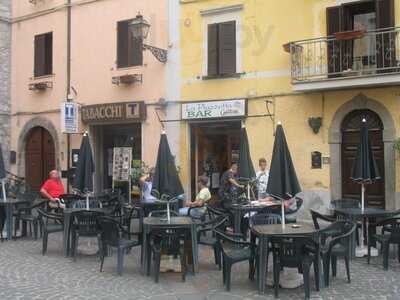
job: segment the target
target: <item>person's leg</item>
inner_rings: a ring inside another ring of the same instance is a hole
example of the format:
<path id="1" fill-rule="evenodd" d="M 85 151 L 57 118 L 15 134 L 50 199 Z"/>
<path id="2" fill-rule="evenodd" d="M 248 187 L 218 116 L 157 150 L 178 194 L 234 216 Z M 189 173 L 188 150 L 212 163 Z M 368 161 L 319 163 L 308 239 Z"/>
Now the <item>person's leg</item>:
<path id="1" fill-rule="evenodd" d="M 180 208 L 179 211 L 179 215 L 183 216 L 187 216 L 189 209 L 189 207 L 182 207 L 184 208 Z"/>
<path id="2" fill-rule="evenodd" d="M 196 208 L 192 208 L 190 212 L 191 217 L 198 219 L 200 219 L 202 217 L 204 213 L 198 209 Z"/>

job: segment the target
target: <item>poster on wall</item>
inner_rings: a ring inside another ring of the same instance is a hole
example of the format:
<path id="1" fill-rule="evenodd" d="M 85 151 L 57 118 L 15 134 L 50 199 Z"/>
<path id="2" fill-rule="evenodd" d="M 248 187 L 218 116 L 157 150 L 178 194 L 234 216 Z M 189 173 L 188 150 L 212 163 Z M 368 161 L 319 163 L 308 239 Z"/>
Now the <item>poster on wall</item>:
<path id="1" fill-rule="evenodd" d="M 219 188 L 220 184 L 220 173 L 216 172 L 212 173 L 211 183 L 211 187 L 212 189 L 216 189 Z"/>
<path id="2" fill-rule="evenodd" d="M 130 181 L 131 166 L 132 156 L 132 148 L 130 147 L 115 147 L 113 150 L 113 181 Z"/>

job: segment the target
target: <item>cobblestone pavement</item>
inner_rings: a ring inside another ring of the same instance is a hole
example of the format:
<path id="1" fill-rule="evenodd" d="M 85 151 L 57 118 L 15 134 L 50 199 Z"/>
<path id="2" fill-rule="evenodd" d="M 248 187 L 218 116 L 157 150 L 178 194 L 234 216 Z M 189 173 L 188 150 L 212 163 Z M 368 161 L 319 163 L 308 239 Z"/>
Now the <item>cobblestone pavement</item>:
<path id="1" fill-rule="evenodd" d="M 142 276 L 139 269 L 139 249 L 134 250 L 126 257 L 123 277 L 116 275 L 115 255 L 106 259 L 103 273 L 99 273 L 99 261 L 97 255 L 79 255 L 75 264 L 71 259 L 63 257 L 62 252 L 61 236 L 56 236 L 52 234 L 49 238 L 48 252 L 46 256 L 41 256 L 41 240 L 34 241 L 30 238 L 4 242 L 0 244 L 0 299 L 94 299 L 98 300 L 107 299 L 195 300 L 252 299 L 274 299 L 272 288 L 267 288 L 265 295 L 258 295 L 255 283 L 247 280 L 247 267 L 245 263 L 234 267 L 232 274 L 232 287 L 231 292 L 225 292 L 222 286 L 222 276 L 213 263 L 213 256 L 207 247 L 200 247 L 200 271 L 196 276 L 188 275 L 185 283 L 180 282 L 180 274 L 161 274 L 159 284 L 155 284 L 152 278 Z M 323 290 L 319 293 L 312 289 L 312 299 L 400 299 L 400 264 L 394 259 L 390 260 L 390 271 L 382 271 L 381 258 L 377 258 L 372 261 L 371 265 L 367 265 L 365 259 L 353 261 L 351 265 L 352 283 L 348 284 L 345 278 L 344 264 L 340 261 L 337 278 L 332 280 L 330 287 Z M 303 299 L 304 295 L 302 287 L 297 289 L 280 289 L 280 299 Z M 92 241 L 92 247 L 96 248 L 96 241 Z M 87 245 L 87 240 L 81 243 Z"/>

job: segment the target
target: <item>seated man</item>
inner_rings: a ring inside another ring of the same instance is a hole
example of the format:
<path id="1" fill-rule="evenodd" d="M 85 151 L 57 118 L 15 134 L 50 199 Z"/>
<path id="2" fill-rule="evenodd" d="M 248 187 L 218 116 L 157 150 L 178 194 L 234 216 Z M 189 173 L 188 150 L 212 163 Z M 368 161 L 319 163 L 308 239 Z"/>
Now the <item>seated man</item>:
<path id="1" fill-rule="evenodd" d="M 184 205 L 186 206 L 184 207 L 179 210 L 179 214 L 184 216 L 188 215 L 189 209 L 191 208 L 190 212 L 190 216 L 194 218 L 201 218 L 204 214 L 206 211 L 205 203 L 211 199 L 211 194 L 207 186 L 208 184 L 208 177 L 204 176 L 200 176 L 198 179 L 198 184 L 199 192 L 196 197 L 197 198 L 193 201 L 186 201 Z"/>
<path id="2" fill-rule="evenodd" d="M 64 204 L 60 203 L 60 198 L 59 200 L 60 195 L 64 194 L 64 187 L 58 171 L 56 170 L 52 170 L 49 174 L 49 178 L 43 185 L 40 190 L 41 195 L 47 199 L 48 199 L 48 204 L 50 208 L 64 208 L 65 206 Z"/>

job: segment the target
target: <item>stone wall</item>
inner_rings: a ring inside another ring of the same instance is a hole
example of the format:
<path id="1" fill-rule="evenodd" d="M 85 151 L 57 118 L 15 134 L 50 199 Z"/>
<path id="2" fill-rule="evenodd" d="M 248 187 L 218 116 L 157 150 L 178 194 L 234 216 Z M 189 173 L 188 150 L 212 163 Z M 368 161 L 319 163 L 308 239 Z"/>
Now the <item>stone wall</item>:
<path id="1" fill-rule="evenodd" d="M 0 144 L 3 152 L 7 170 L 9 163 L 10 139 L 10 101 L 11 59 L 11 25 L 9 21 L 11 16 L 11 0 L 1 0 L 0 3 Z"/>

